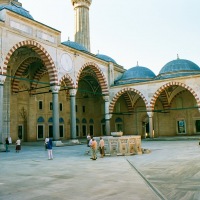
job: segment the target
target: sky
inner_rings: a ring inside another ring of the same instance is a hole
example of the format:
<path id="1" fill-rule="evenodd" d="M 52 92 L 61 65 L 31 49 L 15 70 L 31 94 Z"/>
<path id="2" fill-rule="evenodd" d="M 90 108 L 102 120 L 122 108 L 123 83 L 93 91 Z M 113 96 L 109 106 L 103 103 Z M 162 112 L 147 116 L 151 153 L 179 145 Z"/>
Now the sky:
<path id="1" fill-rule="evenodd" d="M 93 0 L 90 9 L 90 43 L 91 53 L 96 54 L 98 53 L 106 55 L 114 59 L 120 65 L 128 69 L 137 65 L 149 68 L 157 75 L 164 65 L 173 60 L 177 59 L 177 54 L 180 59 L 186 59 L 195 63 L 200 67 L 200 0 Z M 74 42 L 74 10 L 70 0 L 19 0 L 24 8 L 29 11 L 35 20 L 61 31 L 61 39 L 63 43 L 69 39 Z"/>

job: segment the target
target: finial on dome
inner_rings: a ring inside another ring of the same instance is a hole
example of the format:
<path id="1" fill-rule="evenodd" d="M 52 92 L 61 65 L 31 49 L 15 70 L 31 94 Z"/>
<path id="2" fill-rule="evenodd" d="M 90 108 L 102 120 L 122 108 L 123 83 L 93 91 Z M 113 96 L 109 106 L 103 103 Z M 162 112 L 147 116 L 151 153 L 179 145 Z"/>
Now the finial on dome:
<path id="1" fill-rule="evenodd" d="M 177 61 L 179 59 L 179 55 L 177 53 Z"/>
<path id="2" fill-rule="evenodd" d="M 68 41 L 70 41 L 70 37 L 68 35 Z"/>
<path id="3" fill-rule="evenodd" d="M 138 61 L 137 62 L 137 66 L 139 66 Z"/>
<path id="4" fill-rule="evenodd" d="M 98 49 L 97 54 L 99 54 L 99 50 Z"/>

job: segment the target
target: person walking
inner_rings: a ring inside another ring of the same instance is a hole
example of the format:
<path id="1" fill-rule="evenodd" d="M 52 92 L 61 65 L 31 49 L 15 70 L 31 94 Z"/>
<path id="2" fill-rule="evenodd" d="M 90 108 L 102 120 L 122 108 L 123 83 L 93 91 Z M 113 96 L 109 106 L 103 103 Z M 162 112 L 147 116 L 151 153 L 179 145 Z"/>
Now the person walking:
<path id="1" fill-rule="evenodd" d="M 18 138 L 16 142 L 16 153 L 20 153 L 19 152 L 21 149 L 21 142 L 19 138 Z"/>
<path id="2" fill-rule="evenodd" d="M 7 152 L 9 152 L 8 148 L 9 144 L 8 136 L 5 141 L 6 151 Z"/>
<path id="3" fill-rule="evenodd" d="M 52 140 L 51 137 L 47 143 L 48 157 L 49 160 L 53 160 L 53 155 L 52 148 L 53 144 L 52 146 Z"/>
<path id="4" fill-rule="evenodd" d="M 97 154 L 96 156 L 97 152 L 97 143 L 95 139 L 93 137 L 91 145 L 92 153 L 92 158 L 90 159 L 95 160 L 97 159 Z"/>
<path id="5" fill-rule="evenodd" d="M 101 156 L 101 158 L 103 158 L 105 154 L 104 149 L 104 141 L 102 137 L 100 137 L 99 148 Z"/>

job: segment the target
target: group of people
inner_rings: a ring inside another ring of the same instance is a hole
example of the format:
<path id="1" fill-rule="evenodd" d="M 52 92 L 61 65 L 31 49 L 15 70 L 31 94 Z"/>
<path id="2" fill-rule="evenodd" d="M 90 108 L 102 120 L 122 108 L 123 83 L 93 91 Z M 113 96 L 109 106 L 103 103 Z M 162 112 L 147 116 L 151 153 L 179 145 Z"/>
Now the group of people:
<path id="1" fill-rule="evenodd" d="M 104 147 L 104 141 L 102 137 L 100 137 L 100 140 L 98 145 L 97 142 L 93 137 L 94 136 L 90 136 L 88 133 L 87 138 L 87 146 L 91 148 L 91 158 L 92 160 L 96 160 L 97 158 L 97 147 L 99 147 L 100 155 L 101 153 L 101 158 L 103 158 L 105 154 Z"/>
<path id="2" fill-rule="evenodd" d="M 7 152 L 11 151 L 8 149 L 10 143 L 12 143 L 10 136 L 8 139 L 8 136 L 5 140 L 5 144 L 6 152 Z M 19 152 L 21 149 L 21 141 L 19 137 L 16 142 L 16 149 L 15 147 L 16 153 L 20 153 Z"/>

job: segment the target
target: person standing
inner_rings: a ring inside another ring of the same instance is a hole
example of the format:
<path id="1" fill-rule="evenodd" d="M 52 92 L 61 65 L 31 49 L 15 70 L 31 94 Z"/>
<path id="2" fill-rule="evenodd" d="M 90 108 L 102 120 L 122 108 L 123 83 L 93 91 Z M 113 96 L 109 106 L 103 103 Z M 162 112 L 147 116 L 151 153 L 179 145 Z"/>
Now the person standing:
<path id="1" fill-rule="evenodd" d="M 89 144 L 91 137 L 89 133 L 87 136 L 87 145 L 89 148 Z"/>
<path id="2" fill-rule="evenodd" d="M 53 160 L 53 155 L 52 148 L 53 144 L 52 146 L 52 140 L 51 137 L 47 143 L 48 157 L 49 160 Z"/>
<path id="3" fill-rule="evenodd" d="M 90 159 L 95 160 L 97 159 L 97 154 L 96 156 L 97 152 L 97 143 L 95 139 L 93 137 L 91 145 L 92 153 L 92 158 Z"/>
<path id="4" fill-rule="evenodd" d="M 8 136 L 5 141 L 6 151 L 7 152 L 9 152 L 8 147 L 9 143 Z"/>
<path id="5" fill-rule="evenodd" d="M 47 146 L 49 139 L 47 136 L 45 139 L 44 146 L 45 146 L 45 150 L 47 150 Z"/>
<path id="6" fill-rule="evenodd" d="M 101 158 L 103 158 L 105 154 L 104 149 L 104 141 L 102 137 L 100 137 L 99 148 L 101 156 Z"/>
<path id="7" fill-rule="evenodd" d="M 21 149 L 21 142 L 19 138 L 18 138 L 16 142 L 16 152 L 18 152 L 18 154 Z"/>

